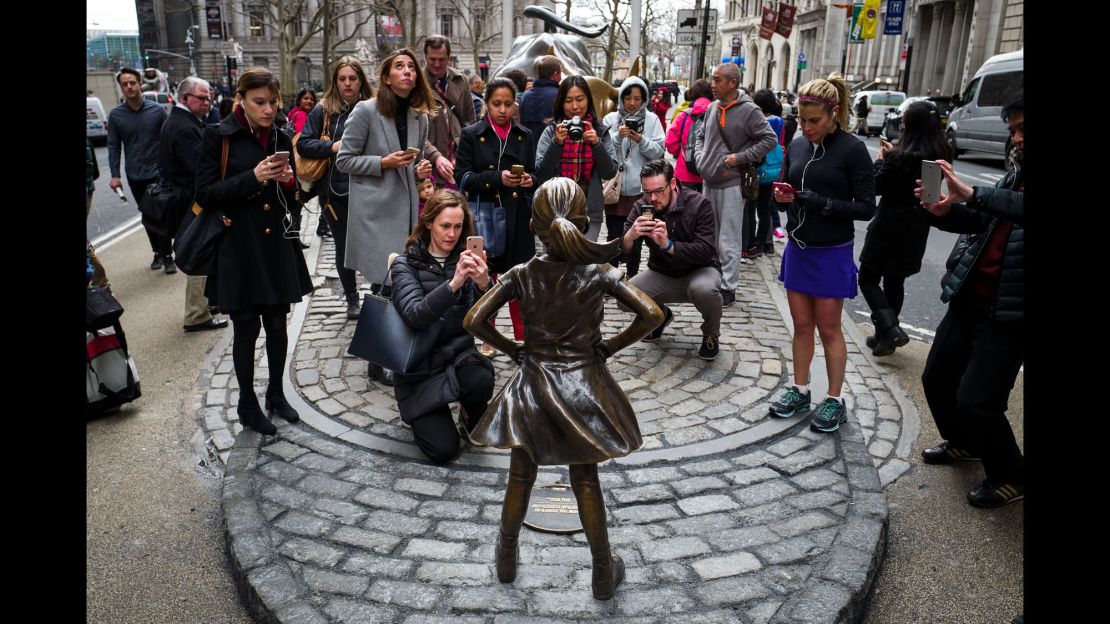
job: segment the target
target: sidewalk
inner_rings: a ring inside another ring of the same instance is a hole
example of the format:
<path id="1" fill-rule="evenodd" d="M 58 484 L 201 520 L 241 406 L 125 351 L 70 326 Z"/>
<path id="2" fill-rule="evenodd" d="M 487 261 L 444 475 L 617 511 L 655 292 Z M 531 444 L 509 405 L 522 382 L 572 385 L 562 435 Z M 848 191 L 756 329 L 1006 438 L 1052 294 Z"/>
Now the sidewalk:
<path id="1" fill-rule="evenodd" d="M 498 583 L 492 570 L 493 550 L 508 467 L 508 452 L 471 446 L 445 468 L 426 463 L 398 415 L 391 389 L 367 380 L 365 361 L 345 355 L 355 324 L 345 319 L 345 303 L 334 275 L 333 244 L 314 240 L 308 259 L 320 288 L 295 309 L 290 324 L 289 397 L 303 419 L 293 426 L 277 418 L 278 435 L 269 438 L 241 428 L 234 413 L 237 397 L 228 332 L 215 344 L 200 378 L 196 408 L 207 436 L 226 463 L 223 498 L 227 538 L 238 583 L 258 621 L 301 622 L 560 622 L 582 620 L 666 622 L 677 616 L 689 622 L 855 622 L 883 555 L 888 517 L 883 487 L 904 473 L 920 426 L 917 411 L 892 378 L 877 372 L 853 322 L 843 323 L 849 351 L 846 389 L 851 419 L 835 435 L 814 434 L 804 418 L 770 419 L 765 406 L 790 377 L 790 323 L 782 287 L 774 280 L 780 255 L 742 266 L 736 305 L 724 310 L 720 357 L 711 363 L 697 359 L 700 317 L 691 305 L 673 306 L 677 316 L 660 342 L 636 344 L 610 360 L 610 368 L 636 408 L 644 438 L 642 450 L 600 466 L 609 513 L 610 539 L 627 562 L 627 578 L 611 602 L 590 597 L 590 558 L 583 533 L 566 536 L 523 530 L 519 576 L 511 586 Z M 604 333 L 613 334 L 631 318 L 608 302 Z M 537 485 L 569 481 L 566 467 L 541 467 Z M 815 398 L 823 396 L 824 363 L 819 357 L 813 366 Z M 503 355 L 494 360 L 499 388 L 511 374 L 510 362 Z M 508 332 L 507 313 L 497 322 Z"/>

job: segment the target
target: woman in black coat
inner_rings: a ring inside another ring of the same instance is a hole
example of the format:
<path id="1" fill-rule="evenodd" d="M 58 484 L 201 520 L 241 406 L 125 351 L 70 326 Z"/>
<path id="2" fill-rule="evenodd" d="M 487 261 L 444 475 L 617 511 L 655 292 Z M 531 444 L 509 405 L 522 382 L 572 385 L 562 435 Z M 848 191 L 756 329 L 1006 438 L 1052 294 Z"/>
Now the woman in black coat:
<path id="1" fill-rule="evenodd" d="M 290 140 L 273 126 L 281 94 L 277 78 L 266 68 L 251 68 L 241 73 L 237 88 L 238 107 L 218 125 L 206 129 L 201 148 L 196 181 L 196 201 L 206 209 L 223 212 L 226 227 L 219 244 L 213 272 L 208 277 L 205 293 L 210 302 L 228 313 L 233 323 L 233 357 L 237 381 L 240 389 L 237 410 L 242 424 L 264 434 L 274 434 L 277 430 L 261 411 L 254 389 L 254 350 L 261 328 L 265 326 L 269 382 L 266 392 L 266 408 L 295 423 L 299 417 L 283 396 L 282 382 L 287 348 L 286 319 L 290 306 L 313 289 L 296 231 L 292 231 L 289 210 L 294 204 L 295 176 L 292 165 Z M 221 172 L 222 146 L 227 145 L 226 172 Z M 287 158 L 279 158 L 275 152 L 286 152 Z"/>
<path id="2" fill-rule="evenodd" d="M 472 217 L 467 209 L 465 197 L 458 192 L 445 190 L 435 193 L 426 205 L 412 233 L 405 242 L 406 252 L 395 259 L 391 266 L 393 302 L 406 324 L 416 329 L 438 331 L 438 338 L 429 355 L 424 374 L 410 375 L 395 373 L 394 390 L 402 420 L 412 427 L 416 444 L 433 462 L 441 464 L 450 460 L 458 450 L 459 438 L 448 404 L 459 400 L 467 433 L 483 415 L 492 395 L 494 376 L 492 364 L 475 351 L 473 338 L 462 326 L 462 320 L 471 307 L 492 284 L 486 266 L 484 253 L 477 254 L 466 249 L 466 237 L 473 234 Z M 435 323 L 440 319 L 444 321 L 441 327 Z"/>
<path id="3" fill-rule="evenodd" d="M 358 102 L 372 98 L 373 92 L 364 70 L 359 61 L 351 56 L 343 56 L 333 64 L 331 84 L 319 104 L 309 114 L 296 147 L 299 156 L 317 159 L 329 158 L 331 162 L 322 178 L 313 184 L 313 188 L 318 194 L 322 219 L 330 226 L 335 246 L 335 265 L 347 303 L 346 317 L 351 320 L 359 318 L 360 305 L 355 272 L 344 265 L 347 231 L 350 175 L 336 169 L 334 160 L 339 151 L 348 116 Z M 325 130 L 329 139 L 321 140 Z M 327 129 L 323 128 L 327 116 Z"/>
<path id="4" fill-rule="evenodd" d="M 534 147 L 530 131 L 512 120 L 511 116 L 516 102 L 516 86 L 508 78 L 495 78 L 488 83 L 485 92 L 485 117 L 462 130 L 456 161 L 456 172 L 461 172 L 460 189 L 468 194 L 469 199 L 486 205 L 499 201 L 506 213 L 506 243 L 503 252 L 496 254 L 489 247 L 490 241 L 486 241 L 490 270 L 495 276 L 531 259 L 535 254 L 534 238 L 529 226 L 531 215 L 531 195 L 536 183 Z M 522 341 L 524 335 L 519 301 L 513 300 L 509 306 L 515 338 Z M 511 170 L 514 165 L 522 165 L 523 175 L 514 175 Z"/>
<path id="5" fill-rule="evenodd" d="M 935 105 L 927 102 L 916 102 L 908 107 L 903 115 L 903 134 L 896 148 L 886 141 L 881 142 L 879 157 L 873 163 L 876 192 L 881 198 L 875 217 L 869 225 L 860 258 L 859 281 L 860 289 L 872 311 L 871 317 L 876 329 L 874 335 L 866 340 L 874 356 L 887 356 L 910 341 L 898 321 L 904 298 L 904 283 L 907 278 L 919 272 L 930 228 L 928 214 L 914 197 L 915 180 L 921 178 L 921 160 L 948 160 L 949 152 L 937 115 Z"/>

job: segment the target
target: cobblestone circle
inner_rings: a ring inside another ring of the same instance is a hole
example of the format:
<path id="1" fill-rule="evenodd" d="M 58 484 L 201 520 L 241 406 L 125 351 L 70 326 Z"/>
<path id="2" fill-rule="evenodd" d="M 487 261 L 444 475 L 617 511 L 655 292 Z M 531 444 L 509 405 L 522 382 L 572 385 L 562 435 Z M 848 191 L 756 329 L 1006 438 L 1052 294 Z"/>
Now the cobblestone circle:
<path id="1" fill-rule="evenodd" d="M 307 302 L 296 306 L 289 328 L 293 353 L 288 365 L 288 393 L 303 417 L 295 426 L 275 419 L 279 434 L 267 438 L 241 428 L 234 413 L 238 390 L 232 369 L 229 332 L 218 341 L 198 380 L 196 411 L 209 450 L 226 463 L 223 498 L 229 554 L 240 586 L 259 622 L 559 622 L 602 619 L 620 622 L 695 622 L 854 622 L 883 553 L 887 513 L 882 488 L 905 471 L 918 420 L 910 402 L 878 372 L 851 321 L 844 324 L 850 354 L 845 390 L 851 419 L 833 436 L 811 432 L 803 420 L 768 418 L 766 405 L 789 378 L 790 332 L 782 287 L 774 281 L 779 255 L 742 266 L 736 305 L 724 310 L 720 355 L 713 363 L 697 359 L 700 317 L 691 305 L 673 305 L 677 317 L 660 342 L 636 344 L 609 361 L 638 414 L 645 443 L 640 451 L 601 466 L 612 542 L 628 563 L 628 577 L 611 602 L 594 601 L 589 594 L 590 555 L 582 533 L 569 536 L 523 531 L 520 574 L 511 586 L 497 583 L 492 567 L 493 547 L 506 480 L 507 451 L 469 447 L 448 467 L 423 462 L 397 412 L 391 390 L 367 379 L 365 361 L 345 355 L 355 323 L 348 320 L 334 271 L 333 244 L 326 239 L 314 243 L 307 259 L 316 268 L 318 288 Z M 607 302 L 605 333 L 612 333 L 631 317 Z M 542 467 L 537 484 L 568 481 L 566 467 Z M 512 364 L 503 356 L 495 359 L 498 388 L 509 378 Z M 256 379 L 267 379 L 260 339 Z M 512 332 L 504 310 L 497 324 L 506 334 Z M 814 362 L 814 377 L 823 376 L 823 362 Z M 305 231 L 314 231 L 314 217 L 306 220 Z"/>

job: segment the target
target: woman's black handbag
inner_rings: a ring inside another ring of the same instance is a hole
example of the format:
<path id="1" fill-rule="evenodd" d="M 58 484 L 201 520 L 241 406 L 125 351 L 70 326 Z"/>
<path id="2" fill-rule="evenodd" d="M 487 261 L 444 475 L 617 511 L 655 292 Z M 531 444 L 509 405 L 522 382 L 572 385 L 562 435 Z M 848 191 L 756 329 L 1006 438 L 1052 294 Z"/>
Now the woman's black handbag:
<path id="1" fill-rule="evenodd" d="M 142 223 L 147 229 L 165 237 L 173 237 L 176 233 L 183 217 L 185 199 L 184 192 L 159 180 L 147 188 L 142 199 L 139 204 L 139 210 L 142 215 Z"/>
<path id="2" fill-rule="evenodd" d="M 441 318 L 424 330 L 414 329 L 405 322 L 391 300 L 391 287 L 373 283 L 370 294 L 365 295 L 360 314 L 348 353 L 401 374 L 420 374 L 426 372 L 428 356 L 442 331 L 444 322 Z"/>
<path id="3" fill-rule="evenodd" d="M 498 200 L 481 200 L 479 193 L 473 193 L 472 198 L 468 198 L 468 206 L 474 221 L 475 233 L 484 238 L 484 248 L 490 257 L 499 257 L 505 253 L 507 242 L 507 215 L 505 209 Z M 474 172 L 465 172 L 460 183 L 460 189 L 466 184 L 466 179 Z"/>
<path id="4" fill-rule="evenodd" d="M 187 213 L 173 244 L 174 260 L 177 267 L 188 276 L 205 276 L 213 273 L 217 249 L 225 230 L 232 222 L 218 210 L 206 210 L 195 202 Z M 221 180 L 225 178 L 228 152 L 228 138 L 224 136 L 221 157 Z"/>

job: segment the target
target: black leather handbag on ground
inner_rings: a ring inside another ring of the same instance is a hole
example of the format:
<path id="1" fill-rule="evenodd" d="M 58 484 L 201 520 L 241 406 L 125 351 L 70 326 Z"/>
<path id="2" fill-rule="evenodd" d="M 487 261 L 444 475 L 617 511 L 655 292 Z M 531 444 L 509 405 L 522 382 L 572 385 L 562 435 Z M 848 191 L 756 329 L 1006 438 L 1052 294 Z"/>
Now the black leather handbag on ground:
<path id="1" fill-rule="evenodd" d="M 148 188 L 139 204 L 139 210 L 142 215 L 142 223 L 148 229 L 162 236 L 171 237 L 175 235 L 184 215 L 185 192 L 159 180 Z"/>
<path id="2" fill-rule="evenodd" d="M 195 202 L 186 214 L 173 244 L 174 260 L 177 267 L 188 276 L 206 276 L 213 272 L 217 248 L 226 228 L 230 226 L 231 221 L 218 210 L 206 210 Z M 228 139 L 224 136 L 221 157 L 221 180 L 225 178 L 228 152 Z"/>
<path id="3" fill-rule="evenodd" d="M 373 283 L 370 294 L 365 295 L 360 314 L 348 353 L 398 373 L 405 374 L 419 374 L 425 372 L 428 356 L 445 323 L 441 318 L 424 330 L 414 329 L 405 322 L 391 301 L 391 287 Z"/>

